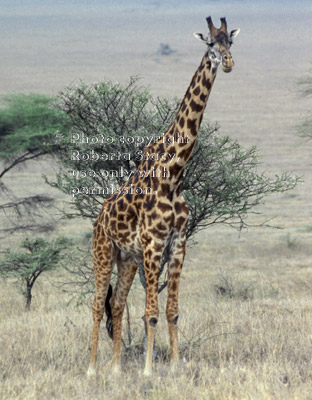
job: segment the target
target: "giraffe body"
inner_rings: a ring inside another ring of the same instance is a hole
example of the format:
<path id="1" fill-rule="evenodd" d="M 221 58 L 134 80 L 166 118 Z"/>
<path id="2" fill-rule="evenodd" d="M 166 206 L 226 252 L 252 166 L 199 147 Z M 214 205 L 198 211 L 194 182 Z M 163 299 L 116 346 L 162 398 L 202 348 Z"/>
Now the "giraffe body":
<path id="1" fill-rule="evenodd" d="M 147 349 L 144 374 L 149 376 L 152 371 L 152 352 L 159 313 L 158 304 L 158 279 L 163 251 L 169 242 L 170 246 L 168 265 L 168 297 L 166 311 L 170 342 L 170 359 L 173 367 L 178 359 L 178 342 L 177 333 L 179 281 L 186 249 L 186 230 L 189 210 L 181 194 L 181 178 L 194 146 L 199 128 L 211 89 L 217 73 L 217 67 L 221 62 L 224 71 L 229 72 L 234 64 L 229 50 L 232 39 L 238 31 L 227 32 L 225 19 L 221 19 L 221 29 L 216 29 L 208 16 L 209 33 L 207 39 L 201 34 L 194 35 L 207 44 L 208 48 L 185 94 L 175 119 L 163 137 L 146 147 L 142 161 L 137 170 L 119 190 L 105 200 L 101 211 L 94 225 L 93 242 L 93 256 L 96 291 L 93 306 L 93 327 L 91 357 L 88 373 L 94 374 L 100 322 L 104 314 L 105 302 L 109 311 L 107 326 L 113 338 L 113 369 L 118 372 L 121 362 L 121 328 L 123 311 L 131 285 L 140 262 L 144 262 L 146 286 L 146 303 L 145 316 L 147 327 Z M 109 302 L 109 285 L 114 264 L 117 264 L 118 273 L 117 282 Z"/>

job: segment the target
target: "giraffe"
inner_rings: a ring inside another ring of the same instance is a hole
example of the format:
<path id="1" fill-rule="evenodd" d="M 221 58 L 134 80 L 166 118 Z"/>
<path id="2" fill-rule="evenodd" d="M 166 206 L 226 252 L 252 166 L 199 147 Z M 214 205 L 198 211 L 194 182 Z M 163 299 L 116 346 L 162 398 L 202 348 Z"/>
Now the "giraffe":
<path id="1" fill-rule="evenodd" d="M 198 131 L 219 64 L 226 73 L 230 72 L 234 64 L 230 50 L 233 39 L 239 34 L 239 28 L 228 33 L 226 19 L 221 17 L 221 27 L 217 29 L 213 24 L 211 17 L 207 17 L 208 36 L 194 32 L 194 36 L 206 45 L 206 51 L 198 68 L 195 73 L 177 112 L 175 119 L 162 137 L 145 148 L 144 155 L 137 170 L 122 187 L 105 200 L 101 211 L 94 224 L 93 239 L 93 257 L 95 281 L 95 296 L 92 309 L 93 317 L 93 324 L 91 354 L 88 375 L 94 375 L 100 323 L 105 310 L 107 317 L 106 325 L 110 336 L 113 340 L 112 370 L 117 373 L 121 367 L 121 335 L 122 317 L 128 293 L 140 262 L 144 262 L 144 268 L 146 283 L 146 294 L 145 317 L 147 328 L 147 343 L 144 375 L 149 376 L 152 372 L 152 353 L 159 314 L 158 303 L 158 280 L 161 261 L 164 248 L 170 242 L 170 252 L 168 262 L 168 294 L 166 310 L 170 345 L 170 364 L 175 367 L 178 360 L 178 339 L 177 334 L 179 281 L 186 250 L 186 230 L 188 218 L 188 208 L 181 194 L 181 185 L 183 173 L 196 141 Z M 114 264 L 117 264 L 118 273 L 115 287 L 112 293 L 110 280 Z"/>

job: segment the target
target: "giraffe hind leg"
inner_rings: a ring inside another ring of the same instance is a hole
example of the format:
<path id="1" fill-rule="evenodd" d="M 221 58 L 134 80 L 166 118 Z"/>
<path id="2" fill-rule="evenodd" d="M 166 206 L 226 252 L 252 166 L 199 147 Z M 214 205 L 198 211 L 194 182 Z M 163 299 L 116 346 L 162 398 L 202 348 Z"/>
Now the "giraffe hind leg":
<path id="1" fill-rule="evenodd" d="M 93 321 L 92 340 L 90 362 L 88 371 L 88 375 L 94 375 L 96 370 L 95 368 L 99 334 L 100 324 L 103 317 L 107 295 L 109 294 L 109 285 L 115 257 L 115 252 L 114 247 L 110 239 L 105 235 L 102 227 L 99 224 L 94 231 L 93 242 L 93 258 L 95 282 L 95 295 L 92 309 Z"/>

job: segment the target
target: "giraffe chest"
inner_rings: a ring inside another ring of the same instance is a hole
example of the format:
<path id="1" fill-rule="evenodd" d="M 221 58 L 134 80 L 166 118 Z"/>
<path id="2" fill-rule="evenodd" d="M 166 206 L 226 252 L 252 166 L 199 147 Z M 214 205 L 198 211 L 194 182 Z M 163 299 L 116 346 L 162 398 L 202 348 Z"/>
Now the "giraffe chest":
<path id="1" fill-rule="evenodd" d="M 181 196 L 172 196 L 169 200 L 168 196 L 158 196 L 147 202 L 140 204 L 139 203 L 133 204 L 122 202 L 118 199 L 105 207 L 104 228 L 105 232 L 119 249 L 125 254 L 132 255 L 142 260 L 144 251 L 153 244 L 158 249 L 165 248 L 173 233 L 176 233 L 180 231 L 185 222 L 185 212 L 187 209 L 184 200 Z"/>
<path id="2" fill-rule="evenodd" d="M 143 259 L 144 250 L 153 244 L 161 248 L 165 248 L 168 241 L 170 240 L 173 229 L 173 218 L 168 216 L 168 211 L 165 217 L 159 218 L 153 213 L 141 215 L 138 215 L 136 219 L 130 219 L 125 217 L 123 221 L 118 223 L 118 218 L 116 219 L 110 218 L 109 222 L 104 228 L 106 233 L 117 247 L 121 250 L 121 257 L 125 258 L 132 254 L 138 261 Z"/>
<path id="3" fill-rule="evenodd" d="M 133 256 L 141 258 L 143 253 L 141 240 L 140 233 L 139 225 L 130 220 L 122 222 L 118 222 L 118 220 L 113 220 L 111 219 L 105 228 L 107 234 L 118 248 L 125 254 L 132 254 Z"/>

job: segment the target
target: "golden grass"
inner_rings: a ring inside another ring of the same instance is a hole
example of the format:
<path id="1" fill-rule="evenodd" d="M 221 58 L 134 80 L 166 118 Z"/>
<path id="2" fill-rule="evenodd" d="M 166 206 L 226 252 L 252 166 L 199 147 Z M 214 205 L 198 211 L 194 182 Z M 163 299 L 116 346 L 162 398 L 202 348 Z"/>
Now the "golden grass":
<path id="1" fill-rule="evenodd" d="M 0 386 L 0 399 L 11 399 L 210 399 L 310 399 L 311 379 L 312 278 L 311 251 L 303 245 L 291 248 L 282 240 L 277 240 L 265 248 L 261 242 L 252 244 L 246 240 L 238 246 L 221 244 L 222 234 L 214 228 L 214 243 L 210 245 L 206 233 L 200 234 L 198 246 L 189 250 L 181 282 L 179 333 L 180 364 L 176 371 L 171 373 L 168 362 L 168 337 L 164 311 L 166 298 L 163 293 L 160 297 L 160 320 L 157 334 L 156 357 L 153 377 L 148 379 L 142 376 L 144 357 L 142 352 L 143 328 L 141 317 L 144 312 L 144 296 L 138 284 L 133 287 L 129 299 L 133 339 L 132 345 L 128 346 L 125 321 L 124 340 L 128 348 L 123 348 L 123 372 L 118 376 L 111 375 L 109 363 L 112 353 L 112 344 L 106 333 L 103 324 L 98 355 L 97 376 L 92 379 L 85 377 L 89 359 L 91 327 L 91 309 L 85 305 L 78 308 L 67 304 L 68 298 L 52 285 L 50 280 L 45 281 L 43 277 L 34 292 L 32 311 L 24 313 L 22 297 L 11 283 L 1 283 Z M 233 233 L 232 242 L 237 241 Z M 219 287 L 227 289 L 220 292 Z"/>

